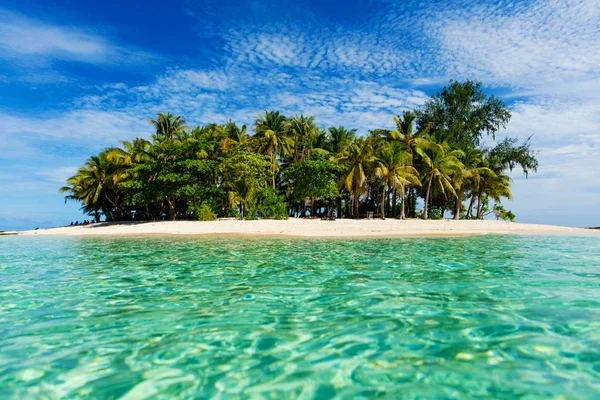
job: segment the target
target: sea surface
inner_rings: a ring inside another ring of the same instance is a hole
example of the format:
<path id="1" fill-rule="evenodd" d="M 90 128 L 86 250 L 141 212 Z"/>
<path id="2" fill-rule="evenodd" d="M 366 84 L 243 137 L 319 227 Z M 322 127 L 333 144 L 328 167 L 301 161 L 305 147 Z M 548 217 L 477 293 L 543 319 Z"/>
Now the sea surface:
<path id="1" fill-rule="evenodd" d="M 600 398 L 600 237 L 483 236 L 479 237 L 347 240 L 209 238 L 70 238 L 0 237 L 0 399 L 49 398 L 129 399 L 206 398 L 308 399 L 415 398 L 431 399 Z"/>

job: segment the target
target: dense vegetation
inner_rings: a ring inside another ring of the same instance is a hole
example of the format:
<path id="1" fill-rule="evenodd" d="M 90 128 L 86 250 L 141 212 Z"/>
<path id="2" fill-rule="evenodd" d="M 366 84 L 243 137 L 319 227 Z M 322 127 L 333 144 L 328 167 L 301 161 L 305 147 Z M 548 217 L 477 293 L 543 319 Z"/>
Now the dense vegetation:
<path id="1" fill-rule="evenodd" d="M 80 201 L 84 211 L 99 221 L 103 216 L 107 220 L 213 219 L 217 217 L 278 218 L 299 215 L 330 215 L 359 218 L 372 211 L 379 217 L 441 218 L 450 211 L 454 218 L 480 219 L 492 211 L 497 218 L 514 219 L 514 215 L 498 204 L 502 198 L 511 198 L 509 171 L 519 166 L 526 175 L 537 170 L 538 163 L 528 141 L 520 144 L 510 137 L 496 143 L 496 133 L 508 123 L 510 115 L 501 99 L 483 94 L 480 83 L 471 81 L 460 82 L 452 81 L 419 109 L 393 117 L 396 126 L 394 130 L 374 129 L 362 138 L 354 130 L 339 126 L 325 129 L 316 124 L 314 117 L 299 116 L 287 117 L 276 111 L 266 111 L 256 119 L 251 135 L 245 125 L 240 126 L 233 122 L 188 127 L 183 117 L 160 113 L 151 122 L 155 131 L 150 140 L 139 138 L 123 142 L 123 146 L 106 149 L 86 162 L 61 190 L 68 199 Z M 418 197 L 426 205 L 420 213 L 417 208 Z"/>

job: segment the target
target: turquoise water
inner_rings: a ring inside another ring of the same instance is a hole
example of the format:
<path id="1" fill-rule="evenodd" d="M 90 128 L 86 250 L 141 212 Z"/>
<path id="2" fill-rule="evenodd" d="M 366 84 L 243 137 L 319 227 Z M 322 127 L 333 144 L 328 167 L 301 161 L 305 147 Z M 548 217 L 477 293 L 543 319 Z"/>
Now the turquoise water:
<path id="1" fill-rule="evenodd" d="M 600 391 L 600 238 L 489 236 L 477 238 L 354 240 L 220 239 L 166 238 L 131 239 L 2 237 L 0 241 L 0 398 L 204 398 L 501 398 L 597 398 Z"/>

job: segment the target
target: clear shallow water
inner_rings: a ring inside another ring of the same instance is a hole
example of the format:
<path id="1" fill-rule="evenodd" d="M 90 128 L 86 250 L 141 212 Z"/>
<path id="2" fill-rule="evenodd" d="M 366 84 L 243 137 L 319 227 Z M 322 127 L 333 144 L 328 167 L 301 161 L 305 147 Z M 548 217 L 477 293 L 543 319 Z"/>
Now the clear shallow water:
<path id="1" fill-rule="evenodd" d="M 597 398 L 600 388 L 600 238 L 490 236 L 477 238 L 360 240 L 213 239 L 171 238 L 128 239 L 0 237 L 0 398 L 191 398 L 484 398 Z"/>

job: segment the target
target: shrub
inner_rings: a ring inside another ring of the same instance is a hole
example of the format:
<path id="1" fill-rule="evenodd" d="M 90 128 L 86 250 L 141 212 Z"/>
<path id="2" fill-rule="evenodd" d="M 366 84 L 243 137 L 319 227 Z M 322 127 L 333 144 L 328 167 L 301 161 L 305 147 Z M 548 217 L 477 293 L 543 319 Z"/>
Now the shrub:
<path id="1" fill-rule="evenodd" d="M 257 211 L 255 206 L 254 205 L 250 205 L 248 208 L 244 217 L 245 220 L 257 220 Z"/>
<path id="2" fill-rule="evenodd" d="M 205 204 L 202 204 L 198 209 L 197 214 L 198 220 L 201 221 L 213 221 L 217 219 L 217 217 L 209 205 Z"/>
<path id="3" fill-rule="evenodd" d="M 439 208 L 435 207 L 431 208 L 429 215 L 428 216 L 428 217 L 433 220 L 438 220 L 442 219 L 442 216 L 441 211 Z"/>
<path id="4" fill-rule="evenodd" d="M 253 206 L 252 208 L 256 207 L 255 211 L 265 218 L 273 218 L 279 220 L 288 218 L 287 210 L 287 206 L 282 197 L 277 195 L 275 190 L 271 188 L 263 188 L 255 197 Z"/>

